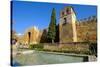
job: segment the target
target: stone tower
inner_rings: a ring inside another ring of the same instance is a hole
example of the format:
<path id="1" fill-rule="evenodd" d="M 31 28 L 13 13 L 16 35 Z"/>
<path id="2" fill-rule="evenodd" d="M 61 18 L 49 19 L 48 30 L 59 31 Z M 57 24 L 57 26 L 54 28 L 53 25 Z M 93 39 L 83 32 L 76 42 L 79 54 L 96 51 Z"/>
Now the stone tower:
<path id="1" fill-rule="evenodd" d="M 70 6 L 65 7 L 62 11 L 61 9 L 60 15 L 60 19 L 59 28 L 59 37 L 60 43 L 73 42 L 77 42 L 77 37 L 76 24 L 76 16 L 74 11 L 72 7 Z"/>
<path id="2" fill-rule="evenodd" d="M 30 27 L 32 28 L 27 29 L 25 33 L 21 38 L 21 43 L 24 44 L 37 44 L 39 42 L 40 38 L 39 39 L 40 34 L 40 30 L 39 32 L 38 28 L 34 27 Z"/>

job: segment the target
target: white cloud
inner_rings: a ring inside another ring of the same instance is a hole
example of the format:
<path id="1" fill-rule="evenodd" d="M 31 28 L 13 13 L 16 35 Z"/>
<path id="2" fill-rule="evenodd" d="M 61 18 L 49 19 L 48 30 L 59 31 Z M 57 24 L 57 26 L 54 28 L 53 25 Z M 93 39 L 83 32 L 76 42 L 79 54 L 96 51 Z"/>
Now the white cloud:
<path id="1" fill-rule="evenodd" d="M 24 35 L 20 33 L 19 33 L 15 34 L 19 36 Z"/>

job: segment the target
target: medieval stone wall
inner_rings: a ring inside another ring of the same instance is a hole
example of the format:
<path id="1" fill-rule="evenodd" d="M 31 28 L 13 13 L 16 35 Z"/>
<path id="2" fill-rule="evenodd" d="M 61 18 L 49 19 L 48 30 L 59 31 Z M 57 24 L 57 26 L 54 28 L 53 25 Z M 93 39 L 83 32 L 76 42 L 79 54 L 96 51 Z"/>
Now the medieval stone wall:
<path id="1" fill-rule="evenodd" d="M 64 10 L 61 10 L 60 15 L 60 19 L 59 19 L 60 21 L 58 25 L 56 27 L 57 31 L 56 32 L 56 37 L 55 42 L 65 43 L 70 42 L 79 42 L 92 41 L 96 41 L 97 39 L 97 23 L 96 18 L 92 19 L 88 21 L 80 22 L 79 24 L 79 21 L 77 21 L 76 15 L 72 7 L 65 7 Z M 41 31 L 35 27 L 30 27 L 32 28 L 27 29 L 25 33 L 23 34 L 25 35 L 20 36 L 18 41 L 23 44 L 32 44 L 43 43 L 47 43 L 48 39 L 47 41 L 47 34 L 48 30 L 46 29 L 45 29 Z"/>
<path id="2" fill-rule="evenodd" d="M 71 14 L 67 14 L 66 16 L 66 14 L 62 15 L 62 13 L 59 14 L 61 14 L 59 26 L 59 41 L 60 43 L 73 42 L 82 42 L 91 41 L 91 42 L 95 41 L 96 43 L 97 39 L 97 19 L 94 15 L 91 19 L 90 17 L 88 18 L 84 18 L 87 20 L 79 21 L 81 22 L 77 21 L 76 15 L 75 17 L 75 12 L 73 12 L 74 10 L 73 11 L 71 7 L 70 6 L 71 12 Z M 67 18 L 66 22 L 64 21 L 65 19 L 63 18 Z M 62 10 L 65 11 L 65 10 L 66 9 Z M 68 21 L 69 19 L 70 21 L 71 22 Z M 68 8 L 69 10 L 69 7 Z"/>
<path id="3" fill-rule="evenodd" d="M 97 39 L 97 21 L 95 20 L 93 21 L 85 21 L 77 24 L 77 31 L 78 35 L 77 33 L 78 40 L 79 42 L 88 41 L 94 42 L 95 41 L 96 43 Z"/>

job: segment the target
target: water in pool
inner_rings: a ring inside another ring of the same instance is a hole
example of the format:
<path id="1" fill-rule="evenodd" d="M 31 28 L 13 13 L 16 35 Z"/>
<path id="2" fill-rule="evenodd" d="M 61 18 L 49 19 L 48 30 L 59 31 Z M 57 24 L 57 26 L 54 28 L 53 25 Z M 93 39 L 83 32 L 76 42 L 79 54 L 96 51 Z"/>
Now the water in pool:
<path id="1" fill-rule="evenodd" d="M 77 57 L 73 56 L 61 55 L 54 54 L 39 52 L 33 52 L 35 53 L 27 54 L 21 54 L 14 57 L 12 62 L 13 64 L 13 66 L 26 65 L 36 65 L 47 64 L 51 64 L 64 63 L 68 63 L 79 62 L 83 62 L 84 58 L 83 60 L 83 57 Z"/>

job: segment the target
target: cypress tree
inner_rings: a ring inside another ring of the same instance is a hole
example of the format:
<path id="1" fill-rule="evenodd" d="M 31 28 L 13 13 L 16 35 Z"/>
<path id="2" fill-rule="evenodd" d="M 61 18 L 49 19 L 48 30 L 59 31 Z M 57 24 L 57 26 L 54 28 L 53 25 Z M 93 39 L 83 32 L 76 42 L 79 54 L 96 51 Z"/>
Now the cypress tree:
<path id="1" fill-rule="evenodd" d="M 47 37 L 53 44 L 56 36 L 56 12 L 54 8 L 53 7 L 52 11 L 50 23 L 48 28 L 48 32 Z"/>

